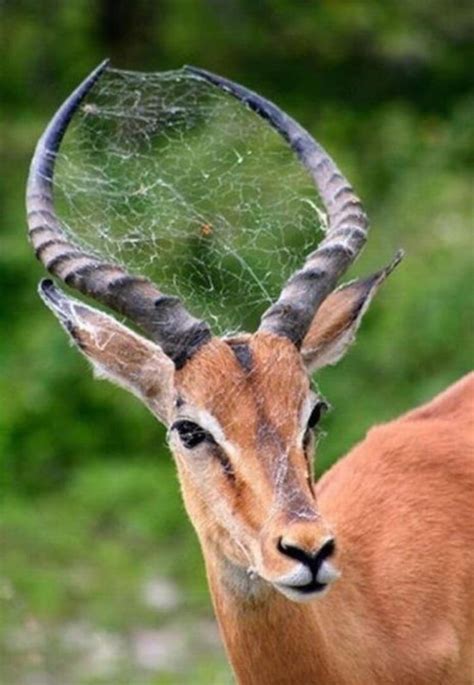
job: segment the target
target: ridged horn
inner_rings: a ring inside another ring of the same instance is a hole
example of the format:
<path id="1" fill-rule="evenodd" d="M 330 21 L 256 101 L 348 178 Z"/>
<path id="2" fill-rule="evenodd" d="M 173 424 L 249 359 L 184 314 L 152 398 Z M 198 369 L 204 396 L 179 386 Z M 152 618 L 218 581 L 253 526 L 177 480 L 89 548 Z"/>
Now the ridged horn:
<path id="1" fill-rule="evenodd" d="M 53 181 L 55 162 L 62 139 L 73 116 L 86 96 L 106 69 L 109 61 L 104 61 L 83 81 L 56 112 L 39 140 L 31 163 L 26 194 L 26 202 L 29 237 L 37 256 L 48 270 L 68 285 L 106 305 L 127 317 L 143 329 L 179 367 L 203 344 L 211 338 L 209 327 L 189 314 L 177 298 L 161 293 L 151 281 L 144 277 L 132 275 L 119 265 L 105 262 L 99 257 L 82 249 L 67 235 L 54 209 L 53 194 Z"/>
<path id="2" fill-rule="evenodd" d="M 289 338 L 299 347 L 305 336 L 317 310 L 327 296 L 334 288 L 338 280 L 360 253 L 366 241 L 368 230 L 368 221 L 361 203 L 348 182 L 331 158 L 303 127 L 271 102 L 242 86 L 204 70 L 193 67 L 186 67 L 187 71 L 226 91 L 245 104 L 269 123 L 289 144 L 312 177 L 325 208 L 328 218 L 326 235 L 315 251 L 308 256 L 302 268 L 292 275 L 283 288 L 279 298 L 263 315 L 259 330 L 269 331 Z"/>

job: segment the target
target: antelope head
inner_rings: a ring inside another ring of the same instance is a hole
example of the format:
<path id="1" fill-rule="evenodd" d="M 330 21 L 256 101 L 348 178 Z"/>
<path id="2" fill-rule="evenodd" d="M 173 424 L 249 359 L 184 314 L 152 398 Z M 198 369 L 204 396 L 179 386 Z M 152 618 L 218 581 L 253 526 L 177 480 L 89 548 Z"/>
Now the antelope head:
<path id="1" fill-rule="evenodd" d="M 79 248 L 64 231 L 54 209 L 52 186 L 55 158 L 69 121 L 106 67 L 103 63 L 84 81 L 58 110 L 39 141 L 31 165 L 27 191 L 29 235 L 37 256 L 51 273 L 75 289 L 126 316 L 148 336 L 144 338 L 106 314 L 64 294 L 48 279 L 39 284 L 42 298 L 98 373 L 133 392 L 168 429 L 169 443 L 176 460 L 186 507 L 204 548 L 211 550 L 235 578 L 245 578 L 269 589 L 275 588 L 293 601 L 305 601 L 322 592 L 338 575 L 333 558 L 336 544 L 329 527 L 318 511 L 312 473 L 313 431 L 326 404 L 310 387 L 310 372 L 339 360 L 353 339 L 361 319 L 375 292 L 401 258 L 399 253 L 389 266 L 370 276 L 336 288 L 337 281 L 363 249 L 369 227 L 361 203 L 330 157 L 298 123 L 261 96 L 220 77 L 191 67 L 189 71 L 240 100 L 274 127 L 285 139 L 312 176 L 327 213 L 326 237 L 285 285 L 278 300 L 264 314 L 256 333 L 227 338 L 213 337 L 208 325 L 189 314 L 178 299 L 164 294 L 146 278 L 131 275 L 121 266 L 107 262 Z"/>

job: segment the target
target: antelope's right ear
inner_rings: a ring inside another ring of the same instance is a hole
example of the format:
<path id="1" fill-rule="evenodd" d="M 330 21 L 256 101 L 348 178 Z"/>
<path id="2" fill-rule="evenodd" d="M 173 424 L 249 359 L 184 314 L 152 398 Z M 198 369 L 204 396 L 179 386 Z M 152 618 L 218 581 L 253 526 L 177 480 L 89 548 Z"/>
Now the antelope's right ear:
<path id="1" fill-rule="evenodd" d="M 39 286 L 39 295 L 55 315 L 68 333 L 74 343 L 92 364 L 97 377 L 106 378 L 131 392 L 142 400 L 163 423 L 168 424 L 174 396 L 174 364 L 156 344 L 140 336 L 104 313 L 67 296 L 48 279 L 43 279 Z"/>
<path id="2" fill-rule="evenodd" d="M 312 372 L 327 365 L 333 365 L 339 361 L 353 342 L 358 328 L 364 315 L 374 296 L 387 277 L 400 262 L 404 255 L 403 251 L 399 251 L 389 265 L 367 278 L 356 280 L 339 288 L 328 295 L 316 313 L 301 348 L 303 359 L 308 371 Z"/>

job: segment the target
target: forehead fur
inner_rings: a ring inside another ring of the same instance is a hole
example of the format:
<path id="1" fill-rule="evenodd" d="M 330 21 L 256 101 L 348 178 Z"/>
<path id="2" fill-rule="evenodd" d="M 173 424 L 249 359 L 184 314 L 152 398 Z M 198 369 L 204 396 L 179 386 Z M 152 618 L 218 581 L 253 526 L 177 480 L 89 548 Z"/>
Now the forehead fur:
<path id="1" fill-rule="evenodd" d="M 204 346 L 176 375 L 177 390 L 183 400 L 209 412 L 219 421 L 229 438 L 238 437 L 241 444 L 255 436 L 262 424 L 268 423 L 284 433 L 292 432 L 297 425 L 300 408 L 309 388 L 309 382 L 298 351 L 289 340 L 263 331 L 251 336 L 228 340 L 214 339 Z M 242 346 L 248 348 L 242 356 Z M 242 431 L 243 424 L 246 430 Z"/>

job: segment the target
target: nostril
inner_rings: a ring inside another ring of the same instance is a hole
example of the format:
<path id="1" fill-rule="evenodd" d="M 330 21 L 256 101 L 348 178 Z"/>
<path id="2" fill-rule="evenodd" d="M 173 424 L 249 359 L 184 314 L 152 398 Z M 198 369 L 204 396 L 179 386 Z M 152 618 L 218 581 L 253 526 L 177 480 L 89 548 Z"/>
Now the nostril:
<path id="1" fill-rule="evenodd" d="M 309 582 L 303 583 L 294 583 L 295 587 L 291 586 L 301 593 L 306 594 L 321 591 L 340 577 L 340 573 L 330 559 L 337 549 L 333 538 L 327 538 L 317 550 L 307 550 L 295 544 L 293 539 L 280 537 L 277 542 L 277 547 L 280 553 L 284 555 L 300 562 L 297 568 L 299 573 L 305 572 L 310 574 L 310 578 Z"/>
<path id="2" fill-rule="evenodd" d="M 285 542 L 284 538 L 279 538 L 277 545 L 278 551 L 288 557 L 298 560 L 302 561 L 306 563 L 308 556 L 306 552 L 302 549 L 292 544 Z"/>
<path id="3" fill-rule="evenodd" d="M 277 544 L 279 552 L 291 558 L 299 561 L 311 567 L 316 572 L 324 560 L 326 560 L 335 553 L 335 542 L 333 538 L 327 539 L 319 549 L 312 552 L 306 550 L 291 543 L 287 542 L 284 538 L 280 537 Z"/>
<path id="4" fill-rule="evenodd" d="M 334 538 L 328 538 L 318 551 L 317 556 L 321 562 L 332 556 L 336 550 L 336 546 Z"/>

